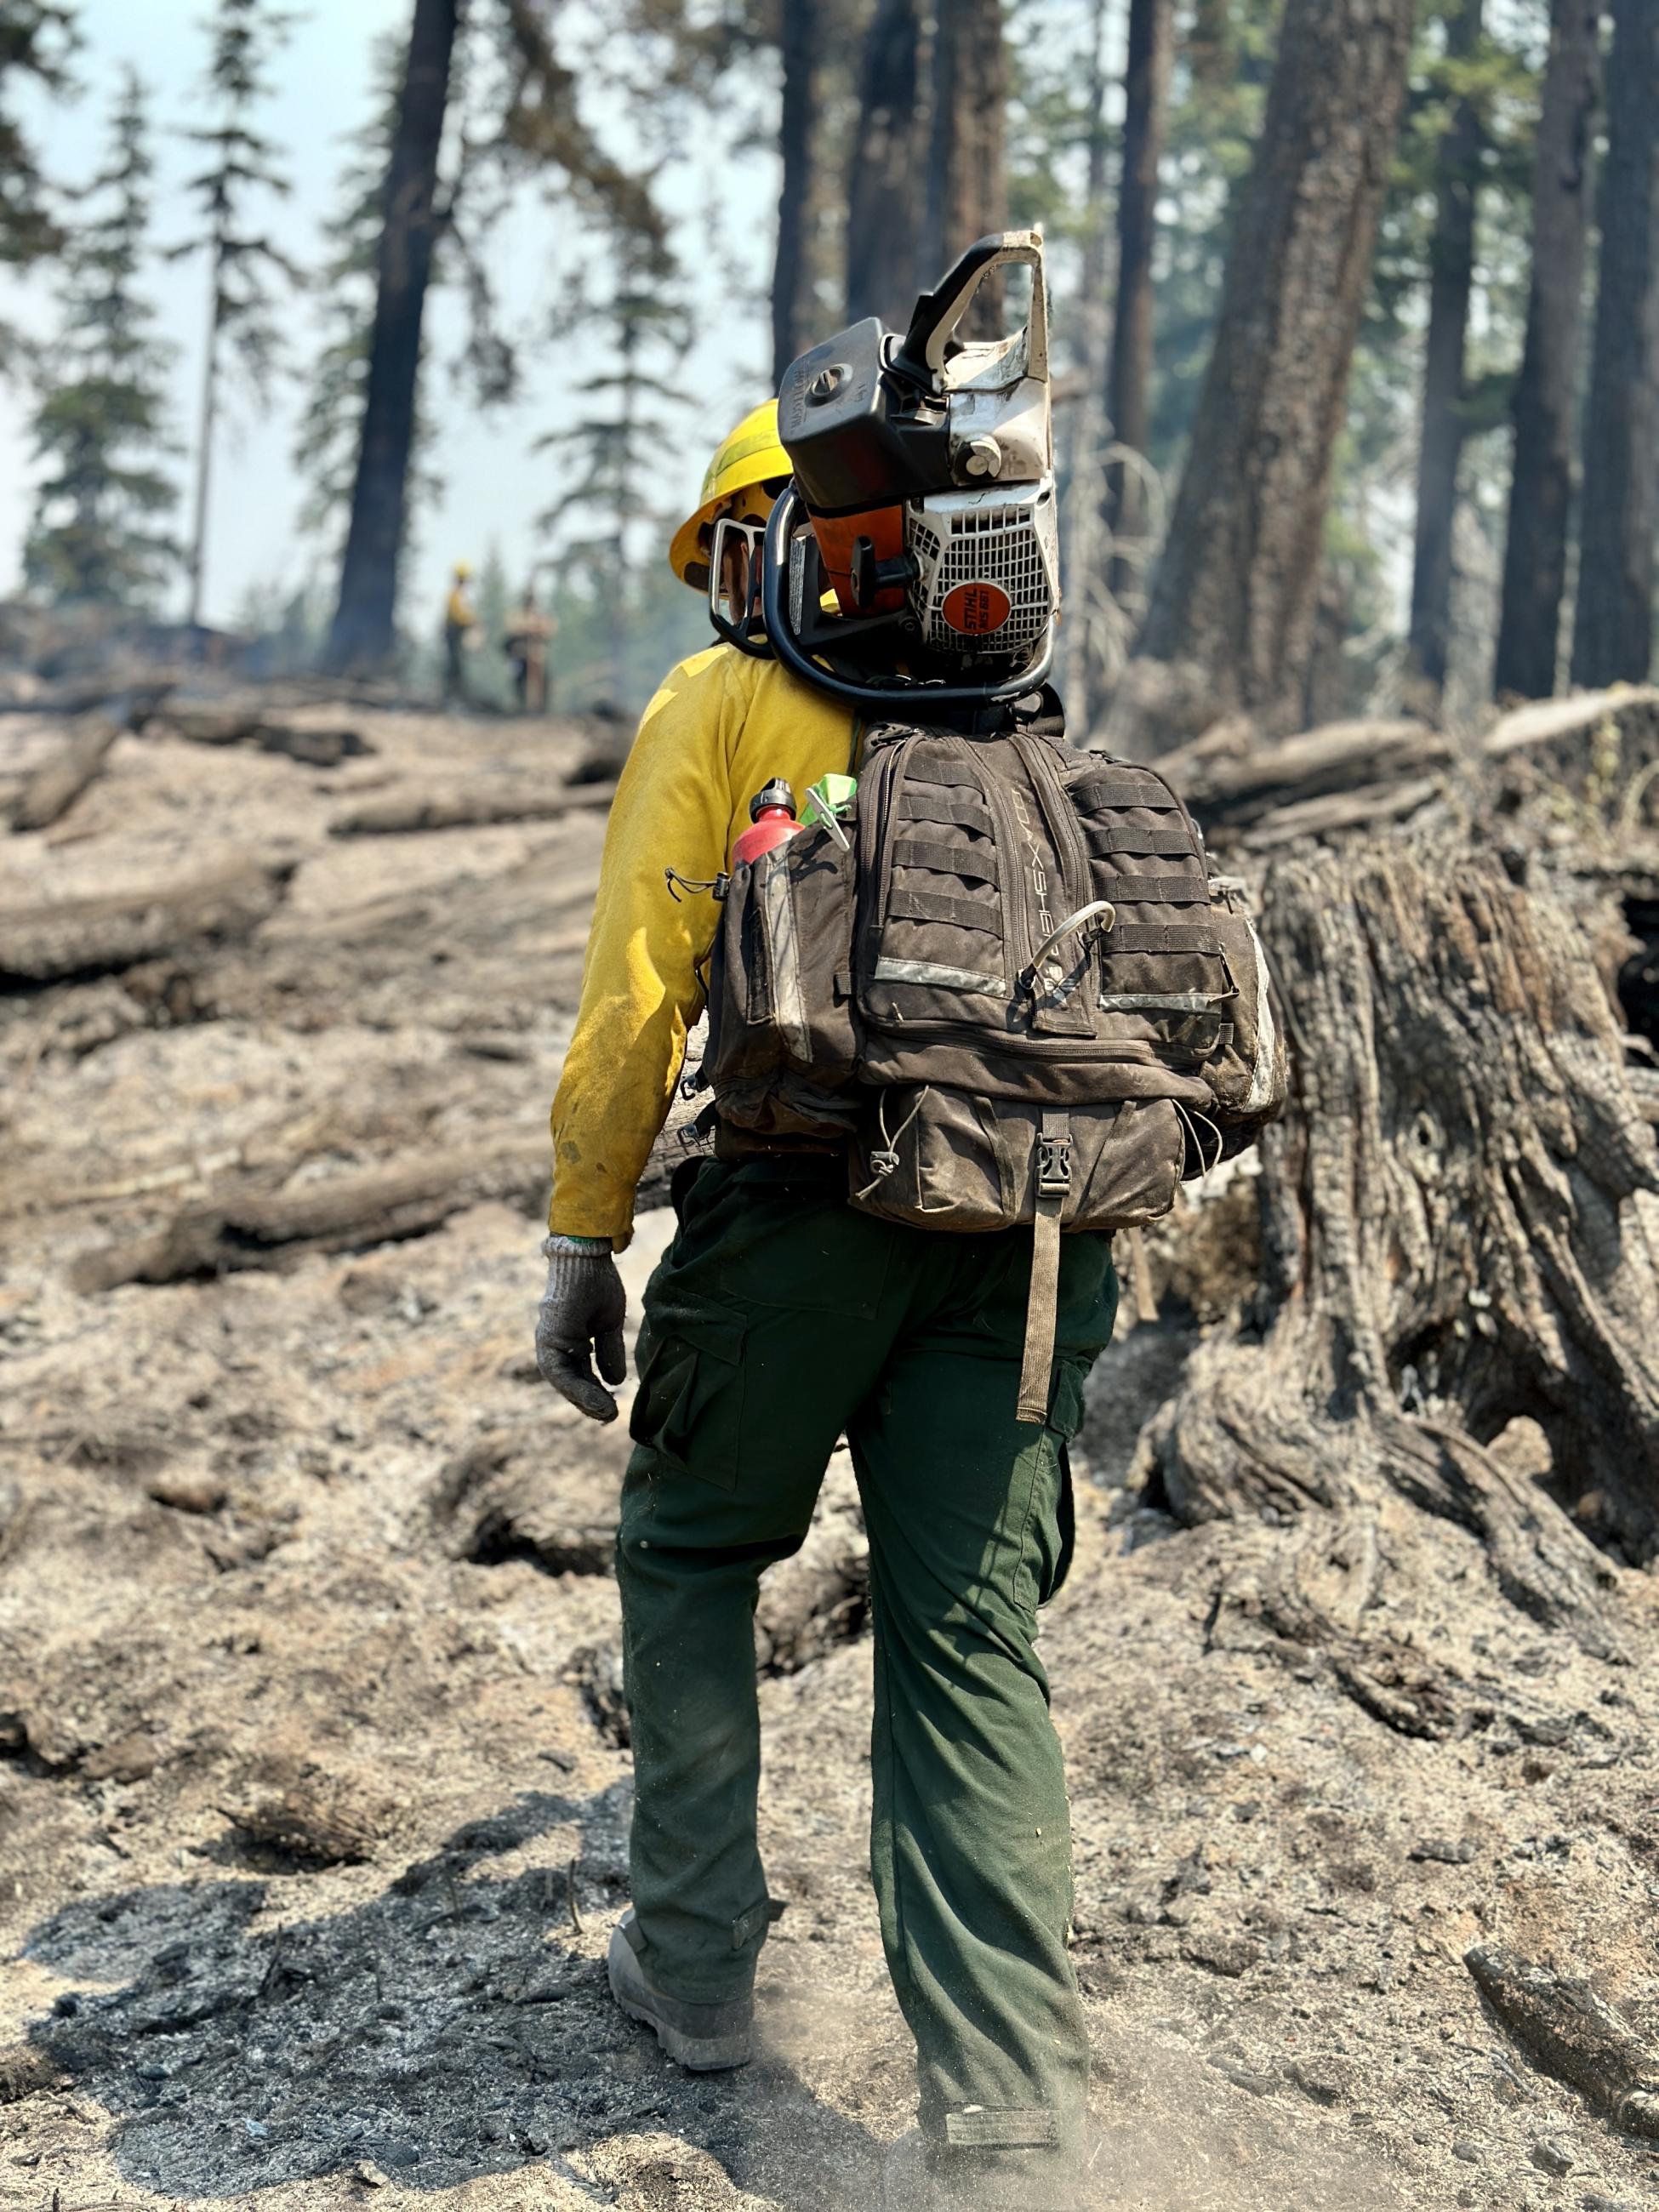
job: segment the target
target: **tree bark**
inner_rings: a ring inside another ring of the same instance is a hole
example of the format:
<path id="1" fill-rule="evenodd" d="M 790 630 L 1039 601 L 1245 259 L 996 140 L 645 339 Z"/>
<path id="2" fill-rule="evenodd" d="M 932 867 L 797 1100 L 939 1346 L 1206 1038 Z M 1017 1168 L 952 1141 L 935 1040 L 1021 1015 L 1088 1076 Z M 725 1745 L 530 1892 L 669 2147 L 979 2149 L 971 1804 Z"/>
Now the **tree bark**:
<path id="1" fill-rule="evenodd" d="M 1608 146 L 1601 202 L 1601 240 L 1592 386 L 1585 434 L 1583 514 L 1572 672 L 1576 686 L 1645 681 L 1652 659 L 1656 526 L 1659 526 L 1659 13 L 1650 0 L 1613 0 L 1614 37 L 1607 93 Z"/>
<path id="2" fill-rule="evenodd" d="M 1174 0 L 1131 0 L 1124 92 L 1123 150 L 1118 208 L 1118 281 L 1107 402 L 1115 441 L 1144 455 L 1150 441 L 1150 394 L 1153 362 L 1153 272 L 1159 173 L 1165 137 L 1174 46 Z M 1109 471 L 1108 518 L 1115 534 L 1137 536 L 1146 526 L 1144 485 L 1139 474 L 1119 466 Z M 1114 565 L 1110 586 L 1115 593 L 1132 585 L 1135 572 Z"/>
<path id="3" fill-rule="evenodd" d="M 921 13 L 920 0 L 878 0 L 861 56 L 858 116 L 847 191 L 846 270 L 847 316 L 853 322 L 876 314 L 892 327 L 905 327 L 919 288 L 920 174 L 916 158 Z"/>
<path id="4" fill-rule="evenodd" d="M 1534 187 L 1532 274 L 1523 357 L 1514 401 L 1515 447 L 1494 683 L 1498 693 L 1545 698 L 1555 690 L 1572 483 L 1572 453 L 1587 239 L 1591 209 L 1595 123 L 1599 73 L 1600 0 L 1553 0 L 1551 40 L 1539 127 Z"/>
<path id="5" fill-rule="evenodd" d="M 1217 335 L 1152 606 L 1112 717 L 1118 741 L 1158 750 L 1231 709 L 1244 708 L 1269 728 L 1295 723 L 1316 609 L 1321 542 L 1334 453 L 1403 98 L 1413 16 L 1412 0 L 1288 0 L 1262 134 L 1230 253 Z"/>
<path id="6" fill-rule="evenodd" d="M 1006 128 L 1008 73 L 1000 0 L 952 0 L 939 9 L 933 52 L 933 101 L 923 250 L 923 282 L 932 283 L 976 238 L 1006 228 Z M 963 333 L 971 337 L 1001 334 L 1005 296 L 1000 274 L 994 272 L 979 289 Z"/>
<path id="7" fill-rule="evenodd" d="M 781 42 L 782 90 L 780 140 L 782 173 L 771 302 L 774 387 L 779 386 L 787 369 L 811 341 L 811 257 L 809 250 L 815 181 L 815 88 L 821 32 L 817 0 L 781 0 Z"/>
<path id="8" fill-rule="evenodd" d="M 439 224 L 436 200 L 438 167 L 459 15 L 459 0 L 416 0 L 404 85 L 386 190 L 386 213 L 379 253 L 377 295 L 367 374 L 362 434 L 338 600 L 326 654 L 333 669 L 371 670 L 385 665 L 393 652 L 398 570 L 406 532 L 408 474 L 414 437 L 424 305 Z"/>
<path id="9" fill-rule="evenodd" d="M 1430 313 L 1425 368 L 1422 430 L 1419 462 L 1410 646 L 1416 669 L 1437 694 L 1446 682 L 1451 621 L 1454 528 L 1459 470 L 1465 435 L 1465 352 L 1474 271 L 1476 198 L 1483 131 L 1480 112 L 1471 99 L 1459 100 L 1436 152 L 1437 221 L 1431 250 Z M 1453 61 L 1468 58 L 1481 36 L 1484 0 L 1464 0 L 1448 24 L 1447 54 Z"/>
<path id="10" fill-rule="evenodd" d="M 1413 1735 L 1443 1734 L 1484 1695 L 1386 1631 L 1389 1558 L 1408 1546 L 1413 1512 L 1455 1522 L 1478 1539 L 1495 1586 L 1522 1611 L 1609 1656 L 1618 1646 L 1603 1594 L 1614 1577 L 1601 1545 L 1644 1563 L 1659 1552 L 1659 1155 L 1626 1074 L 1622 1035 L 1587 944 L 1568 905 L 1514 884 L 1498 858 L 1456 840 L 1412 848 L 1395 842 L 1286 858 L 1268 876 L 1265 932 L 1293 1048 L 1291 1104 L 1261 1146 L 1264 1271 L 1255 1314 L 1209 1337 L 1143 1439 L 1143 1462 L 1182 1519 L 1260 1518 L 1294 1532 L 1262 1562 L 1251 1603 L 1286 1646 L 1320 1653 L 1343 1687 L 1389 1725 Z M 1547 1440 L 1529 1472 L 1508 1431 L 1528 1416 Z"/>

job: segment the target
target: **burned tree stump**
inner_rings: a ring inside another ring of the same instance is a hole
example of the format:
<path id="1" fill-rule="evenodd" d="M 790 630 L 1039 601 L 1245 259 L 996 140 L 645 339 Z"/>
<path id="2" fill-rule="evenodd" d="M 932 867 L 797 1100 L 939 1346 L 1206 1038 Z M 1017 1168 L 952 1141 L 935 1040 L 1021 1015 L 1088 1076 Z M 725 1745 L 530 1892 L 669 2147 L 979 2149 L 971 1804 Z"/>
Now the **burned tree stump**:
<path id="1" fill-rule="evenodd" d="M 1262 1144 L 1263 1274 L 1253 1314 L 1209 1338 L 1142 1440 L 1142 1464 L 1182 1519 L 1314 1517 L 1267 1609 L 1277 1628 L 1366 1674 L 1359 1624 L 1377 1570 L 1366 1526 L 1385 1500 L 1403 1500 L 1473 1531 L 1505 1597 L 1596 1651 L 1613 1644 L 1601 1605 L 1613 1551 L 1646 1564 L 1659 1548 L 1659 1155 L 1624 1071 L 1622 1036 L 1581 932 L 1561 903 L 1513 883 L 1497 858 L 1456 843 L 1413 848 L 1401 842 L 1287 857 L 1268 878 L 1265 928 L 1292 1042 L 1291 1101 Z M 1549 1440 L 1553 1466 L 1539 1481 L 1491 1448 L 1516 1416 L 1531 1416 Z M 1413 1693 L 1394 1725 L 1434 1727 L 1429 1707 Z"/>

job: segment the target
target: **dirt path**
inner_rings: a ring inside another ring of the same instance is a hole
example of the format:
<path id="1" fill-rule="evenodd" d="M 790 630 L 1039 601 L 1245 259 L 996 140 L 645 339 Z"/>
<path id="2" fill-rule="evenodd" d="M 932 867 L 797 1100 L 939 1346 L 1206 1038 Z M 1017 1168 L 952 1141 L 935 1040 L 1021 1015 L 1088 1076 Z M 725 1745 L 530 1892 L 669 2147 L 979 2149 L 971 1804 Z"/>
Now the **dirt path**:
<path id="1" fill-rule="evenodd" d="M 878 2147 L 908 2124 L 908 2047 L 886 1983 L 865 1869 L 867 1671 L 859 1529 L 842 1463 L 807 1552 L 770 1580 L 759 1623 L 769 1750 L 763 1814 L 772 1885 L 788 1906 L 762 1963 L 763 2057 L 739 2076 L 690 2081 L 610 2007 L 600 1961 L 625 1893 L 629 1772 L 609 1547 L 623 1438 L 580 1423 L 541 1386 L 527 1358 L 541 1189 L 535 1151 L 571 1018 L 603 814 L 368 837 L 329 832 L 370 794 L 555 789 L 580 750 L 573 731 L 353 716 L 372 751 L 327 769 L 255 750 L 129 736 L 55 827 L 8 840 L 0 909 L 150 890 L 248 856 L 285 872 L 274 909 L 248 931 L 1 998 L 0 1625 L 0 2206 L 574 2208 L 874 2207 Z M 1196 1329 L 1179 1302 L 1105 1359 L 1092 1389 L 1077 1566 L 1044 1634 L 1076 1804 L 1077 1959 L 1098 2048 L 1099 2201 L 1145 2212 L 1659 2206 L 1656 2147 L 1538 2064 L 1484 2003 L 1464 1954 L 1495 1942 L 1594 1985 L 1641 2039 L 1659 2042 L 1653 1869 L 1659 1848 L 1659 1630 L 1650 1580 L 1621 1575 L 1626 1663 L 1594 1658 L 1524 1619 L 1495 1589 L 1472 1539 L 1404 1509 L 1376 1533 L 1395 1556 L 1387 1634 L 1464 1687 L 1463 1717 L 1437 1740 L 1400 1733 L 1352 1696 L 1319 1651 L 1289 1646 L 1261 1625 L 1260 1528 L 1182 1529 L 1125 1486 L 1136 1430 L 1176 1377 Z M 486 1153 L 507 1164 L 392 1242 L 378 1216 L 273 1250 L 243 1223 L 390 1166 Z M 209 1277 L 81 1290 L 88 1268 L 211 1203 L 229 1224 Z M 0 731 L 0 776 L 19 783 L 63 733 L 12 717 Z M 637 1285 L 667 1224 L 655 1212 L 629 1260 Z"/>

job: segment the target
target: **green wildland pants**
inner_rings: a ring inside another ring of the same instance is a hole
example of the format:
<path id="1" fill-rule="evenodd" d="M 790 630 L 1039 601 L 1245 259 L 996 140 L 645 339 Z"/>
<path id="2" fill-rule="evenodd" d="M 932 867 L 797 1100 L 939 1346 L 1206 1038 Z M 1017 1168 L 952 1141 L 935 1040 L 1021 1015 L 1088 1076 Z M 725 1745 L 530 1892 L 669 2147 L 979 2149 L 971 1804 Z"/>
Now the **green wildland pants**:
<path id="1" fill-rule="evenodd" d="M 755 1830 L 760 1750 L 752 1620 L 761 1571 L 800 1547 L 836 1440 L 848 1437 L 869 1534 L 875 1656 L 872 1867 L 886 1955 L 900 2004 L 918 2045 L 922 2130 L 939 2149 L 1073 2148 L 1081 2127 L 1089 2050 L 1066 1939 L 1072 1905 L 1068 1807 L 1046 1677 L 1035 1650 L 1038 1611 L 1062 1571 L 1063 1445 L 1080 1423 L 1084 1377 L 1112 1333 L 1117 1287 L 1105 1236 L 1066 1237 L 1048 1425 L 1015 1422 L 1030 1261 L 1030 1231 L 968 1236 L 928 1232 L 854 1212 L 844 1199 L 844 1167 L 799 1158 L 699 1164 L 681 1190 L 678 1234 L 647 1285 L 617 1550 L 637 1789 L 630 1864 L 642 1963 L 653 1984 L 684 2001 L 726 2001 L 749 1990 L 769 1917 Z"/>

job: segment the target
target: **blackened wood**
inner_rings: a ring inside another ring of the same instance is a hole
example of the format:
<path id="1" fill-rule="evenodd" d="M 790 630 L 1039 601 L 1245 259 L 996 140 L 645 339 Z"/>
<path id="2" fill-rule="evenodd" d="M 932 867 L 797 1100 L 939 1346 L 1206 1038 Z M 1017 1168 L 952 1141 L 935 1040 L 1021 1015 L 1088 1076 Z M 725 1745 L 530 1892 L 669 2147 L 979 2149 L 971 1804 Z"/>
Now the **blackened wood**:
<path id="1" fill-rule="evenodd" d="M 846 250 L 847 313 L 849 322 L 875 315 L 898 329 L 906 326 L 923 279 L 919 267 L 921 167 L 919 154 L 919 76 L 921 20 L 921 0 L 877 0 L 864 46 L 860 71 L 859 110 L 848 183 Z"/>
<path id="2" fill-rule="evenodd" d="M 1124 741 L 1157 749 L 1240 706 L 1271 726 L 1294 727 L 1315 620 L 1322 537 L 1334 449 L 1401 109 L 1414 13 L 1411 0 L 1288 0 L 1262 134 L 1232 240 L 1216 338 L 1160 574 L 1138 651 L 1152 662 L 1176 667 L 1186 730 L 1165 722 L 1138 729 L 1139 701 L 1160 685 L 1157 676 L 1123 687 Z"/>
<path id="3" fill-rule="evenodd" d="M 1608 137 L 1601 201 L 1601 249 L 1592 384 L 1584 436 L 1584 477 L 1572 678 L 1580 687 L 1645 680 L 1652 661 L 1656 530 L 1659 526 L 1659 10 L 1650 0 L 1613 0 L 1614 39 L 1607 86 Z"/>
<path id="4" fill-rule="evenodd" d="M 372 671 L 385 665 L 393 653 L 398 570 L 406 533 L 409 469 L 413 445 L 424 306 L 440 222 L 437 203 L 438 169 L 459 15 L 458 0 L 416 0 L 404 84 L 386 189 L 385 218 L 378 258 L 376 303 L 368 357 L 362 432 L 339 597 L 328 646 L 327 660 L 334 670 Z"/>
<path id="5" fill-rule="evenodd" d="M 1166 135 L 1169 90 L 1174 50 L 1174 0 L 1131 0 L 1124 92 L 1125 106 L 1118 215 L 1118 280 L 1107 403 L 1115 439 L 1141 454 L 1148 448 L 1154 332 L 1153 269 L 1160 164 Z M 1108 516 L 1115 533 L 1135 536 L 1145 528 L 1145 491 L 1140 474 L 1117 466 L 1109 472 Z M 1121 593 L 1133 580 L 1132 570 L 1114 568 L 1113 590 Z"/>
<path id="6" fill-rule="evenodd" d="M 1002 0 L 953 0 L 938 10 L 933 51 L 932 120 L 928 151 L 923 261 L 929 282 L 935 281 L 976 238 L 1006 228 L 1006 134 L 1008 64 L 1003 33 Z M 980 286 L 963 331 L 969 337 L 1001 335 L 1005 295 L 999 273 Z"/>
<path id="7" fill-rule="evenodd" d="M 1544 83 L 1534 179 L 1533 263 L 1523 358 L 1514 400 L 1515 446 L 1494 684 L 1499 695 L 1546 698 L 1555 691 L 1560 615 L 1565 590 L 1586 251 L 1593 197 L 1594 137 L 1599 76 L 1600 0 L 1553 0 L 1550 52 Z"/>
<path id="8" fill-rule="evenodd" d="M 1436 690 L 1443 687 L 1447 673 L 1453 580 L 1453 538 L 1459 468 L 1465 436 L 1465 353 L 1474 272 L 1476 199 L 1484 133 L 1476 103 L 1466 96 L 1456 102 L 1435 155 L 1437 217 L 1431 248 L 1430 315 L 1426 344 L 1417 494 L 1410 645 L 1416 668 Z M 1473 52 L 1481 35 L 1484 0 L 1463 0 L 1447 22 L 1448 59 L 1464 60 Z"/>
<path id="9" fill-rule="evenodd" d="M 815 193 L 816 81 L 822 32 L 818 0 L 781 0 L 781 40 L 782 90 L 780 135 L 781 179 L 771 301 L 774 386 L 779 386 L 788 368 L 811 341 L 811 287 L 809 243 Z"/>

